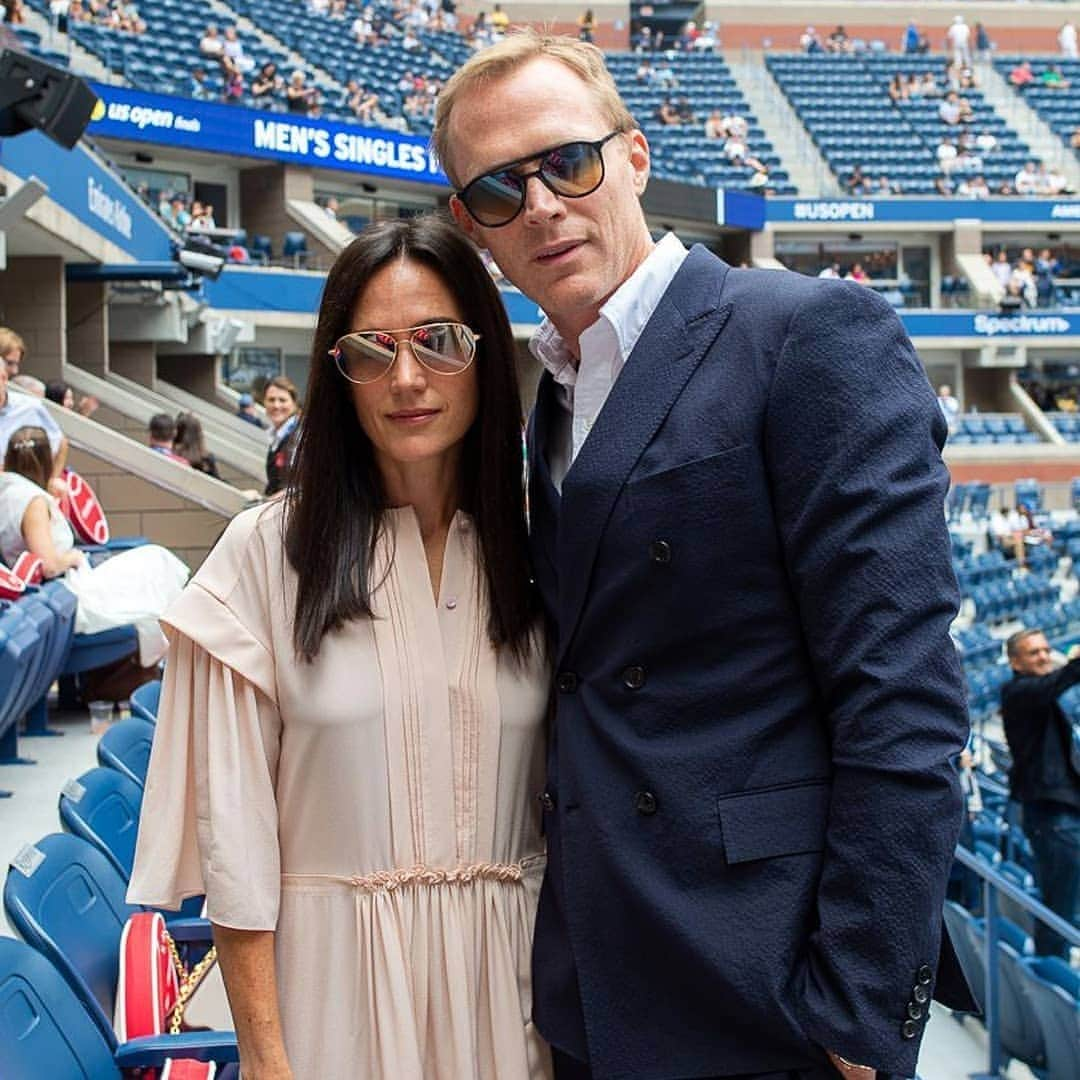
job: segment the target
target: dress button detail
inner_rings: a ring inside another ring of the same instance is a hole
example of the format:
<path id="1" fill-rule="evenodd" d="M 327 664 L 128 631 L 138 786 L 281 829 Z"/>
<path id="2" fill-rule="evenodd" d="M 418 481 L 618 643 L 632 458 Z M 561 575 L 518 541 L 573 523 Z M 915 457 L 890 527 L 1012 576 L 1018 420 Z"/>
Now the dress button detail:
<path id="1" fill-rule="evenodd" d="M 916 977 L 919 984 L 928 985 L 932 982 L 933 973 L 932 969 L 927 965 L 924 964 L 919 968 Z"/>
<path id="2" fill-rule="evenodd" d="M 558 691 L 562 693 L 574 693 L 578 685 L 578 677 L 574 672 L 568 671 L 563 671 L 558 674 L 556 684 Z"/>
<path id="3" fill-rule="evenodd" d="M 646 677 L 645 668 L 635 665 L 625 668 L 622 674 L 623 682 L 625 687 L 631 690 L 637 690 L 643 687 L 646 681 Z"/>
<path id="4" fill-rule="evenodd" d="M 901 1026 L 901 1034 L 904 1039 L 909 1040 L 915 1037 L 918 1032 L 918 1025 L 912 1019 L 906 1019 Z"/>
<path id="5" fill-rule="evenodd" d="M 555 808 L 555 801 L 552 795 L 548 791 L 544 791 L 540 796 L 540 801 L 543 808 L 546 812 L 552 812 Z"/>
<path id="6" fill-rule="evenodd" d="M 454 610 L 457 606 L 457 600 L 454 598 L 449 598 L 445 603 L 445 607 L 449 610 Z"/>
<path id="7" fill-rule="evenodd" d="M 926 986 L 919 984 L 914 987 L 912 994 L 914 1001 L 920 1004 L 926 1004 L 930 997 L 929 992 Z"/>
<path id="8" fill-rule="evenodd" d="M 671 562 L 671 546 L 667 541 L 661 540 L 657 540 L 650 544 L 649 551 L 651 561 L 658 564 L 667 564 Z"/>
<path id="9" fill-rule="evenodd" d="M 639 791 L 635 797 L 635 807 L 638 813 L 644 816 L 650 816 L 656 813 L 657 809 L 657 800 L 654 794 L 648 791 Z"/>

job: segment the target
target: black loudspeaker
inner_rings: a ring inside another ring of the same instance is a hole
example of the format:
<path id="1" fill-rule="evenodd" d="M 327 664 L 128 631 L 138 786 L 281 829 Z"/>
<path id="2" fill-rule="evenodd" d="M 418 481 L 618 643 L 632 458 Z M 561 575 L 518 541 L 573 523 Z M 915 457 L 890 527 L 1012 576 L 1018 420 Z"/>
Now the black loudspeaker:
<path id="1" fill-rule="evenodd" d="M 93 92 L 82 79 L 34 57 L 8 49 L 0 53 L 0 136 L 11 136 L 36 128 L 67 149 L 73 148 L 85 130 L 97 101 Z"/>

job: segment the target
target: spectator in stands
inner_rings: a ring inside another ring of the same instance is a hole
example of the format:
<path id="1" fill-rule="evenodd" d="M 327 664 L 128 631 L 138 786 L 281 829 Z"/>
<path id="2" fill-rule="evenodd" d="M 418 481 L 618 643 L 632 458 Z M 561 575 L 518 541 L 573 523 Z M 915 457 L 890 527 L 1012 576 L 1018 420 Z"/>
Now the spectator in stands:
<path id="1" fill-rule="evenodd" d="M 93 633 L 134 623 L 140 640 L 137 653 L 115 665 L 89 673 L 84 679 L 84 694 L 89 698 L 126 699 L 135 687 L 159 674 L 156 666 L 167 646 L 157 619 L 180 592 L 188 576 L 188 568 L 164 548 L 149 544 L 113 556 L 94 569 L 88 565 L 84 554 L 76 549 L 74 533 L 46 486 L 56 470 L 47 433 L 38 426 L 23 426 L 12 433 L 0 472 L 0 556 L 10 565 L 25 551 L 41 559 L 43 572 L 47 579 L 64 575 L 64 585 L 78 597 L 75 633 Z"/>
<path id="2" fill-rule="evenodd" d="M 951 431 L 955 430 L 960 412 L 960 404 L 957 398 L 953 395 L 951 385 L 942 383 L 938 388 L 937 399 L 939 407 Z"/>
<path id="3" fill-rule="evenodd" d="M 1068 60 L 1076 60 L 1078 56 L 1078 38 L 1076 25 L 1071 20 L 1065 22 L 1059 30 L 1057 37 L 1059 47 L 1062 57 Z"/>
<path id="4" fill-rule="evenodd" d="M 347 103 L 348 107 L 361 123 L 368 124 L 375 122 L 381 115 L 379 95 L 365 86 L 357 84 L 351 84 L 356 87 L 349 97 Z M 418 95 L 411 95 L 414 100 Z"/>
<path id="5" fill-rule="evenodd" d="M 578 29 L 578 35 L 580 40 L 588 42 L 593 42 L 598 23 L 592 8 L 585 10 L 583 14 L 577 19 Z"/>
<path id="6" fill-rule="evenodd" d="M 230 59 L 243 74 L 249 74 L 254 68 L 254 60 L 247 56 L 242 43 L 239 39 L 237 30 L 235 26 L 225 28 L 224 35 L 223 54 Z"/>
<path id="7" fill-rule="evenodd" d="M 203 203 L 195 199 L 192 204 L 191 219 L 187 227 L 188 232 L 208 232 L 217 228 L 212 205 Z"/>
<path id="8" fill-rule="evenodd" d="M 163 413 L 152 415 L 148 427 L 148 445 L 151 450 L 179 464 L 190 466 L 190 461 L 176 453 L 173 448 L 176 436 L 176 422 L 170 415 Z"/>
<path id="9" fill-rule="evenodd" d="M 146 790 L 131 895 L 181 897 L 191 879 L 205 886 L 218 949 L 236 1024 L 241 1068 L 245 1076 L 380 1080 L 548 1077 L 548 1053 L 529 1021 L 529 946 L 545 847 L 532 787 L 542 773 L 549 672 L 530 575 L 520 481 L 520 414 L 512 334 L 497 292 L 469 244 L 434 217 L 380 222 L 346 250 L 327 280 L 312 367 L 311 418 L 288 497 L 236 519 L 167 620 L 174 630 Z M 353 329 L 412 326 L 380 332 L 367 353 Z M 309 975 L 313 962 L 320 968 L 317 1012 Z M 428 412 L 422 425 L 391 418 Z M 452 316 L 444 334 L 430 325 Z M 227 798 L 201 799 L 208 788 Z"/>
<path id="10" fill-rule="evenodd" d="M 724 121 L 723 113 L 718 109 L 714 109 L 706 120 L 704 126 L 704 133 L 706 138 L 711 139 L 715 139 L 726 138 L 728 133 Z"/>
<path id="11" fill-rule="evenodd" d="M 934 73 L 930 71 L 926 71 L 923 75 L 919 83 L 919 96 L 926 98 L 940 97 L 943 93 L 942 87 L 938 84 Z"/>
<path id="12" fill-rule="evenodd" d="M 825 48 L 827 52 L 835 54 L 847 54 L 853 52 L 853 43 L 847 34 L 843 25 L 838 25 L 832 33 L 830 33 L 825 43 Z"/>
<path id="13" fill-rule="evenodd" d="M 304 71 L 297 69 L 292 72 L 286 91 L 287 108 L 289 112 L 298 114 L 307 115 L 312 111 L 318 93 L 317 88 L 306 86 L 306 75 Z"/>
<path id="14" fill-rule="evenodd" d="M 841 267 L 839 262 L 833 262 L 821 270 L 817 276 L 822 279 L 827 279 L 838 280 L 842 279 Z"/>
<path id="15" fill-rule="evenodd" d="M 1010 83 L 1015 87 L 1021 89 L 1035 81 L 1035 76 L 1030 61 L 1024 60 L 1011 70 L 1008 77 Z"/>
<path id="16" fill-rule="evenodd" d="M 45 398 L 66 409 L 77 412 L 83 416 L 88 417 L 100 407 L 100 403 L 97 398 L 92 395 L 86 395 L 77 399 L 71 386 L 66 382 L 58 380 L 46 384 Z"/>
<path id="17" fill-rule="evenodd" d="M 934 189 L 936 193 L 942 196 L 952 196 L 955 192 L 956 184 L 945 171 L 936 177 L 934 181 Z"/>
<path id="18" fill-rule="evenodd" d="M 959 95 L 954 91 L 950 91 L 939 105 L 938 110 L 939 118 L 948 125 L 958 125 L 962 117 Z"/>
<path id="19" fill-rule="evenodd" d="M 983 130 L 979 132 L 975 137 L 974 143 L 977 149 L 984 155 L 995 152 L 999 147 L 999 142 L 996 136 L 992 132 Z"/>
<path id="20" fill-rule="evenodd" d="M 971 29 L 966 23 L 962 15 L 956 15 L 946 34 L 946 39 L 954 62 L 965 67 L 970 67 L 972 63 L 971 42 Z"/>
<path id="21" fill-rule="evenodd" d="M 871 279 L 860 262 L 855 262 L 852 266 L 848 273 L 844 276 L 844 280 L 853 281 L 857 283 L 867 285 Z"/>
<path id="22" fill-rule="evenodd" d="M 198 46 L 201 54 L 211 59 L 217 60 L 224 54 L 225 46 L 224 42 L 220 36 L 216 25 L 208 24 Z"/>
<path id="23" fill-rule="evenodd" d="M 1035 853 L 1036 881 L 1046 905 L 1067 921 L 1080 926 L 1080 776 L 1071 760 L 1072 731 L 1059 699 L 1062 694 L 1080 682 L 1080 651 L 1074 648 L 1066 665 L 1056 670 L 1050 645 L 1041 629 L 1030 627 L 1013 634 L 1007 641 L 1007 655 L 1015 677 L 1002 688 L 1002 714 L 1005 733 L 1013 760 L 1010 776 L 1010 796 L 1023 805 L 1023 827 Z M 1037 953 L 1070 956 L 1067 944 L 1061 937 L 1037 921 L 1034 934 Z"/>
<path id="24" fill-rule="evenodd" d="M 994 543 L 1008 558 L 1016 560 L 1019 566 L 1023 566 L 1025 562 L 1025 549 L 1024 538 L 1027 527 L 1026 519 L 1015 509 L 1002 505 L 991 519 L 989 526 L 990 536 Z"/>
<path id="25" fill-rule="evenodd" d="M 1016 174 L 1013 184 L 1017 194 L 1026 196 L 1039 194 L 1039 178 L 1036 163 L 1029 160 Z"/>
<path id="26" fill-rule="evenodd" d="M 816 54 L 825 52 L 821 39 L 814 26 L 808 26 L 800 38 L 800 46 L 803 51 L 808 54 Z"/>
<path id="27" fill-rule="evenodd" d="M 43 429 L 48 435 L 51 456 L 54 467 L 46 482 L 49 491 L 61 498 L 67 491 L 60 477 L 66 464 L 69 448 L 68 441 L 41 401 L 25 393 L 9 392 L 8 383 L 7 364 L 0 364 L 0 454 L 5 454 L 13 432 L 22 427 L 31 426 Z"/>
<path id="28" fill-rule="evenodd" d="M 204 67 L 198 66 L 192 70 L 188 92 L 188 96 L 196 100 L 208 100 L 214 95 L 207 83 L 207 77 Z"/>
<path id="29" fill-rule="evenodd" d="M 1053 64 L 1049 64 L 1040 75 L 1038 79 L 1039 84 L 1045 89 L 1065 90 L 1069 89 L 1071 85 L 1069 81 L 1064 75 L 1059 65 Z"/>
<path id="30" fill-rule="evenodd" d="M 861 191 L 866 178 L 861 163 L 856 163 L 853 167 L 847 178 L 843 183 L 849 194 L 855 194 Z"/>
<path id="31" fill-rule="evenodd" d="M 284 80 L 278 72 L 276 63 L 272 61 L 264 63 L 252 80 L 250 91 L 255 107 L 265 109 L 272 108 L 277 100 L 281 99 L 284 89 Z"/>
<path id="32" fill-rule="evenodd" d="M 901 42 L 901 52 L 907 55 L 914 55 L 919 52 L 920 38 L 920 34 L 917 26 L 913 19 L 908 24 L 904 31 Z"/>
<path id="33" fill-rule="evenodd" d="M 990 266 L 992 272 L 1002 288 L 1006 287 L 1012 275 L 1012 266 L 1005 248 L 999 248 L 996 253 Z"/>
<path id="34" fill-rule="evenodd" d="M 223 84 L 222 98 L 227 103 L 240 104 L 245 92 L 245 82 L 243 73 L 235 60 L 223 53 L 219 60 L 220 72 Z"/>
<path id="35" fill-rule="evenodd" d="M 6 369 L 7 377 L 12 378 L 20 374 L 20 366 L 25 355 L 25 343 L 19 334 L 7 327 L 0 327 L 0 361 Z"/>
<path id="36" fill-rule="evenodd" d="M 214 454 L 208 451 L 201 422 L 194 414 L 185 411 L 176 418 L 175 435 L 172 448 L 175 454 L 183 458 L 196 470 L 218 479 L 221 479 Z"/>
<path id="37" fill-rule="evenodd" d="M 944 173 L 949 174 L 954 166 L 958 155 L 958 151 L 954 141 L 950 136 L 946 136 L 941 139 L 935 151 L 935 156 L 940 167 Z"/>
<path id="38" fill-rule="evenodd" d="M 1037 299 L 1037 305 L 1041 307 L 1053 306 L 1056 301 L 1056 288 L 1055 279 L 1060 271 L 1060 263 L 1049 248 L 1044 248 L 1039 253 L 1034 265 Z"/>
<path id="39" fill-rule="evenodd" d="M 667 89 L 674 89 L 679 87 L 679 80 L 675 71 L 670 62 L 666 61 L 661 61 L 657 66 L 655 72 L 655 80 L 658 85 Z"/>
<path id="40" fill-rule="evenodd" d="M 11 25 L 25 25 L 26 22 L 25 11 L 23 0 L 5 0 L 6 8 L 5 21 Z"/>
<path id="41" fill-rule="evenodd" d="M 974 47 L 976 59 L 983 60 L 987 59 L 994 48 L 993 44 L 985 27 L 979 20 L 974 25 L 974 35 L 975 43 Z"/>
<path id="42" fill-rule="evenodd" d="M 653 118 L 662 125 L 667 126 L 676 126 L 681 123 L 678 111 L 669 98 L 664 98 L 657 107 Z"/>
<path id="43" fill-rule="evenodd" d="M 873 193 L 879 197 L 900 195 L 904 192 L 902 186 L 899 182 L 890 180 L 887 174 L 882 174 L 878 179 L 875 189 Z"/>
<path id="44" fill-rule="evenodd" d="M 246 392 L 239 395 L 237 403 L 237 417 L 261 429 L 265 428 L 267 424 L 258 416 L 254 400 L 251 394 Z"/>
<path id="45" fill-rule="evenodd" d="M 500 4 L 496 3 L 488 20 L 491 29 L 498 35 L 502 35 L 506 33 L 509 27 L 510 22 L 509 17 L 502 9 Z"/>
<path id="46" fill-rule="evenodd" d="M 957 188 L 957 194 L 962 197 L 971 198 L 990 198 L 991 192 L 983 174 L 979 172 L 973 176 L 962 179 Z"/>
<path id="47" fill-rule="evenodd" d="M 271 426 L 270 437 L 266 463 L 267 480 L 265 495 L 272 495 L 282 490 L 288 482 L 299 435 L 300 413 L 299 392 L 294 383 L 285 376 L 276 376 L 268 382 L 263 395 L 263 406 Z"/>
<path id="48" fill-rule="evenodd" d="M 901 74 L 897 73 L 891 78 L 888 88 L 888 95 L 895 105 L 909 100 L 908 80 Z"/>
<path id="49" fill-rule="evenodd" d="M 942 507 L 949 478 L 938 453 L 946 429 L 894 311 L 873 291 L 791 274 L 730 270 L 699 247 L 687 253 L 673 233 L 654 245 L 639 200 L 649 173 L 649 151 L 600 59 L 581 45 L 533 33 L 509 39 L 456 70 L 440 100 L 433 143 L 456 191 L 449 203 L 461 227 L 496 256 L 507 278 L 547 313 L 533 346 L 546 367 L 535 411 L 531 515 L 538 584 L 562 624 L 563 664 L 551 724 L 553 768 L 545 801 L 549 863 L 534 952 L 534 1018 L 565 1060 L 565 1076 L 708 1076 L 818 1066 L 818 1043 L 845 1078 L 914 1071 L 921 1028 L 912 1020 L 905 1046 L 896 1027 L 914 979 L 934 980 L 942 902 L 963 803 L 951 757 L 964 748 L 968 727 L 956 654 L 947 634 L 957 601 Z M 584 446 L 555 373 L 573 382 L 581 356 L 580 379 L 597 359 L 599 415 Z M 604 141 L 570 199 L 552 149 L 559 139 Z M 702 517 L 703 490 L 738 473 L 736 504 L 724 499 L 722 531 L 738 548 L 708 546 L 720 523 Z M 752 868 L 739 896 L 740 862 L 808 846 L 820 850 L 783 874 Z M 769 379 L 756 383 L 716 364 L 736 345 L 767 363 Z M 879 858 L 882 830 L 907 829 L 901 867 Z M 717 614 L 748 604 L 773 628 L 763 636 Z M 674 710 L 701 719 L 693 728 L 647 723 Z M 663 577 L 667 609 L 636 603 L 659 578 Z M 615 337 L 645 323 L 628 363 Z M 951 956 L 945 939 L 936 989 L 948 995 Z M 592 354 L 592 342 L 613 330 L 611 347 Z M 803 845 L 790 830 L 820 822 Z M 711 820 L 714 844 L 701 846 L 701 823 Z M 508 193 L 496 203 L 473 196 L 496 189 Z M 833 779 L 814 794 L 809 777 Z M 722 980 L 724 1007 L 710 1003 Z M 716 951 L 730 927 L 731 950 Z M 634 735 L 633 715 L 649 728 Z M 751 429 L 754 445 L 735 445 Z"/>
<path id="50" fill-rule="evenodd" d="M 679 123 L 686 125 L 696 123 L 697 119 L 693 109 L 687 96 L 683 95 L 675 100 L 675 108 L 679 119 Z"/>

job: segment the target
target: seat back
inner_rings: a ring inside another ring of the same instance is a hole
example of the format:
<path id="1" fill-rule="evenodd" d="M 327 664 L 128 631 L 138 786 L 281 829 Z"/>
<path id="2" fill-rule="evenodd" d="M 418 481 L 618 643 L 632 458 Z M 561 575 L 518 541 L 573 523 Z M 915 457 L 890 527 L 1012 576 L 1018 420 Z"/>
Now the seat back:
<path id="1" fill-rule="evenodd" d="M 162 685 L 160 679 L 140 685 L 131 695 L 130 700 L 131 711 L 133 715 L 152 724 L 156 723 Z"/>
<path id="2" fill-rule="evenodd" d="M 141 909 L 126 903 L 124 879 L 105 855 L 87 841 L 68 834 L 54 833 L 25 848 L 13 859 L 4 885 L 4 904 L 8 919 L 17 934 L 43 954 L 63 975 L 98 1026 L 111 1048 L 116 1045 L 111 1023 L 118 975 L 118 952 L 122 931 L 128 917 Z"/>
<path id="3" fill-rule="evenodd" d="M 1041 957 L 1027 962 L 1023 986 L 1042 1030 L 1045 1052 L 1045 1067 L 1048 1080 L 1072 1080 L 1080 1074 L 1080 977 L 1059 957 Z"/>
<path id="4" fill-rule="evenodd" d="M 7 1080 L 39 1080 L 43 1077 L 91 1077 L 95 1080 L 111 1080 L 121 1075 L 114 1062 L 111 1049 L 77 997 L 57 970 L 37 951 L 23 942 L 0 936 L 0 1074 Z"/>
<path id="5" fill-rule="evenodd" d="M 62 826 L 68 831 L 91 843 L 106 855 L 125 881 L 129 880 L 133 866 L 143 790 L 127 776 L 115 769 L 98 767 L 84 773 L 76 780 L 69 780 L 62 790 L 59 802 L 59 813 Z"/>
<path id="6" fill-rule="evenodd" d="M 133 717 L 110 726 L 98 742 L 97 755 L 100 765 L 120 771 L 142 788 L 146 779 L 155 725 Z"/>
<path id="7" fill-rule="evenodd" d="M 288 257 L 307 253 L 307 241 L 306 234 L 301 231 L 291 231 L 285 233 L 283 240 L 283 256 Z"/>

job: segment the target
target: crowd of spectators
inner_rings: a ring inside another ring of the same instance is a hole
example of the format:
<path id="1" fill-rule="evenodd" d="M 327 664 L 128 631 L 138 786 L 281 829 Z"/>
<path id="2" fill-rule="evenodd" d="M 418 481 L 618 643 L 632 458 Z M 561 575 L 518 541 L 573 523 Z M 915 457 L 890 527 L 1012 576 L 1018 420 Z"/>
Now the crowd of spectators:
<path id="1" fill-rule="evenodd" d="M 147 27 L 140 15 L 136 4 L 130 0 L 54 0 L 50 5 L 50 13 L 61 32 L 65 32 L 72 23 L 88 23 L 127 33 L 141 34 L 146 32 Z M 21 9 L 22 0 L 14 0 Z"/>
<path id="2" fill-rule="evenodd" d="M 663 31 L 644 22 L 634 21 L 631 25 L 629 42 L 631 50 L 637 53 L 677 52 L 714 52 L 720 47 L 719 28 L 713 21 L 704 21 L 699 25 L 697 21 L 691 20 L 684 23 L 679 33 L 670 38 Z M 638 9 L 637 14 L 645 20 L 654 13 L 651 5 L 645 4 Z"/>
<path id="3" fill-rule="evenodd" d="M 1008 79 L 1013 87 L 1022 90 L 1028 87 L 1035 87 L 1050 89 L 1066 90 L 1070 88 L 1071 84 L 1057 64 L 1050 64 L 1036 76 L 1030 60 L 1024 59 L 1009 72 Z"/>
<path id="4" fill-rule="evenodd" d="M 1049 248 L 1043 248 L 1036 254 L 1033 248 L 1023 248 L 1016 260 L 1010 258 L 1006 248 L 985 252 L 984 257 L 991 271 L 1004 291 L 1003 306 L 1007 308 L 1032 308 L 1053 306 L 1057 300 L 1057 290 L 1055 280 L 1061 270 L 1061 263 Z"/>
<path id="5" fill-rule="evenodd" d="M 868 173 L 862 164 L 856 164 L 848 175 L 842 180 L 842 185 L 848 195 L 859 197 L 883 197 L 903 194 L 903 188 L 900 183 L 891 179 L 886 172 L 874 176 Z"/>

